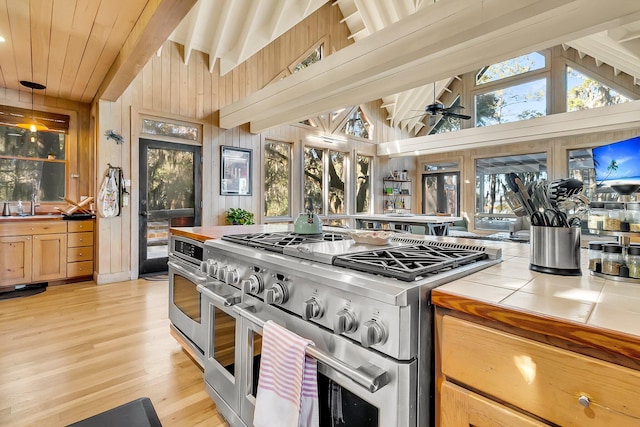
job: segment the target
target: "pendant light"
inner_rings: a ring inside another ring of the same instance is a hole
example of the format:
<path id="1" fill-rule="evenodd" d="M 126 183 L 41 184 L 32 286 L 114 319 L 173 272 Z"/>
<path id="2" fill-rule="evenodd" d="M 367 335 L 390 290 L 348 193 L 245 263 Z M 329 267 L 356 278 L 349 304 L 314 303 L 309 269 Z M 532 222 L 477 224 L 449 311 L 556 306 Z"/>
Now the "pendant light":
<path id="1" fill-rule="evenodd" d="M 17 127 L 30 130 L 33 134 L 38 131 L 42 131 L 49 130 L 47 126 L 39 122 L 35 119 L 34 108 L 34 89 L 43 90 L 47 87 L 38 83 L 22 80 L 19 83 L 23 86 L 31 89 L 31 118 L 25 118 L 25 121 L 18 124 L 17 123 Z"/>

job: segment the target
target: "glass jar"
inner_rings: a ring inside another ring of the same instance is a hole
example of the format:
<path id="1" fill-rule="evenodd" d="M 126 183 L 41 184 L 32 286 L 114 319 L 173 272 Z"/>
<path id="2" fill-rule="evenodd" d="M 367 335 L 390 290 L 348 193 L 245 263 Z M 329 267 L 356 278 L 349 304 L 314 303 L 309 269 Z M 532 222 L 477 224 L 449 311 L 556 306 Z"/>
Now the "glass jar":
<path id="1" fill-rule="evenodd" d="M 627 249 L 627 265 L 629 272 L 629 277 L 636 278 L 640 278 L 640 245 L 630 245 Z"/>
<path id="2" fill-rule="evenodd" d="M 622 254 L 623 250 L 622 246 L 618 244 L 611 243 L 603 245 L 602 250 L 602 273 L 618 276 L 620 275 L 620 268 L 623 263 L 623 256 Z"/>
<path id="3" fill-rule="evenodd" d="M 640 203 L 627 203 L 626 219 L 629 224 L 629 232 L 640 232 Z"/>
<path id="4" fill-rule="evenodd" d="M 589 242 L 589 246 L 588 255 L 589 262 L 588 266 L 589 270 L 594 271 L 601 272 L 602 252 L 603 242 L 597 241 Z"/>
<path id="5" fill-rule="evenodd" d="M 622 222 L 625 220 L 625 214 L 624 205 L 621 203 L 606 203 L 605 205 L 606 215 L 604 219 L 603 226 L 603 230 L 614 231 L 620 231 Z"/>
<path id="6" fill-rule="evenodd" d="M 589 202 L 588 227 L 591 230 L 603 230 L 603 223 L 606 216 L 606 212 L 604 208 L 604 202 Z"/>

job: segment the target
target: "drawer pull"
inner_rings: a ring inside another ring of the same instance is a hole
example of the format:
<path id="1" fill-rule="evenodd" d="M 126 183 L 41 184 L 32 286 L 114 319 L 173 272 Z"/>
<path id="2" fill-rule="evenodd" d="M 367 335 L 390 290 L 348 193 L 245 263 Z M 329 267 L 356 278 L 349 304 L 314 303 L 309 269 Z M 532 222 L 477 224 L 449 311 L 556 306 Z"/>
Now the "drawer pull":
<path id="1" fill-rule="evenodd" d="M 589 397 L 583 394 L 582 394 L 578 397 L 578 401 L 580 405 L 584 407 L 588 407 L 590 405 L 590 401 Z"/>

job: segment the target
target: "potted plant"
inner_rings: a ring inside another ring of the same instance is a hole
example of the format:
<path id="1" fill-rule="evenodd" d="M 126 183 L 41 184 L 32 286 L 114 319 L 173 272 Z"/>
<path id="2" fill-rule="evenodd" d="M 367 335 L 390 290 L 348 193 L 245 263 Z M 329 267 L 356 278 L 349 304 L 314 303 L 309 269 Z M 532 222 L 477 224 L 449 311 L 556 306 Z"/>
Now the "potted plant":
<path id="1" fill-rule="evenodd" d="M 254 224 L 254 214 L 248 211 L 241 208 L 231 208 L 226 211 L 226 220 L 229 224 L 236 225 L 249 225 Z"/>

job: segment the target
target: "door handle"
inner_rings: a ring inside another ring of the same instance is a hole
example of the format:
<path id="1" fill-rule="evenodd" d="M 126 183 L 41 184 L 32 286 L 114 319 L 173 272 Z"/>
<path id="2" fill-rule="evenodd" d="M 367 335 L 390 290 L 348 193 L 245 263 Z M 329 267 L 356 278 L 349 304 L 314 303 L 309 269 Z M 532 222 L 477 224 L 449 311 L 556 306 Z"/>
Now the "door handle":
<path id="1" fill-rule="evenodd" d="M 147 217 L 149 215 L 147 211 L 140 211 L 140 216 Z"/>

